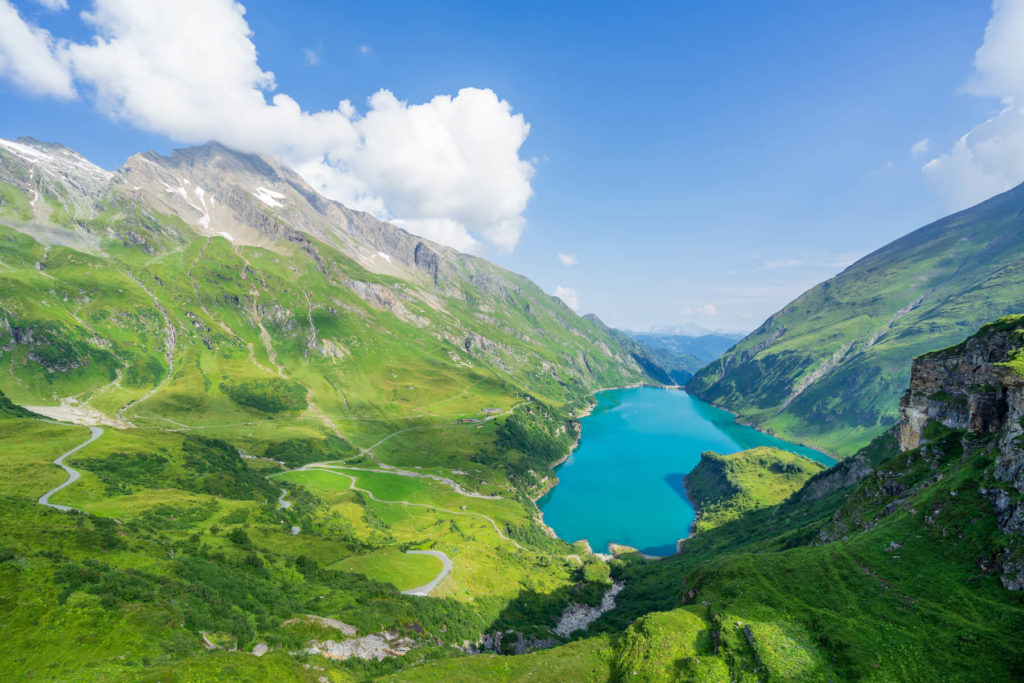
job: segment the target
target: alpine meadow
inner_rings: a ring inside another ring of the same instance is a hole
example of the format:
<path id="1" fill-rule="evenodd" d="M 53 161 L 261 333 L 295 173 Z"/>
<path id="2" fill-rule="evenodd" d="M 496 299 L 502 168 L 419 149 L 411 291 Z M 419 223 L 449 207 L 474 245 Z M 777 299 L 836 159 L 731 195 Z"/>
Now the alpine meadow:
<path id="1" fill-rule="evenodd" d="M 1024 0 L 824 6 L 804 3 L 670 4 L 267 3 L 260 0 L 0 0 L 0 435 L 0 679 L 14 681 L 723 681 L 1024 681 L 1024 141 Z"/>

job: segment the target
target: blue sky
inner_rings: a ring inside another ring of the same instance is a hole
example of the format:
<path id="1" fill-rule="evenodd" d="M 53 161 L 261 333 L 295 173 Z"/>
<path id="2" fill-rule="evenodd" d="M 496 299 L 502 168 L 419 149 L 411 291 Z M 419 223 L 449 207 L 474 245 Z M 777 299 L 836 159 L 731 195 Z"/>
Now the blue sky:
<path id="1" fill-rule="evenodd" d="M 481 121 L 503 130 L 494 152 L 523 172 L 516 185 L 476 188 L 491 204 L 452 204 L 451 211 L 479 254 L 530 277 L 617 326 L 635 329 L 693 323 L 712 329 L 749 330 L 811 285 L 908 231 L 1023 179 L 1024 168 L 1001 168 L 998 182 L 980 183 L 969 197 L 955 190 L 968 185 L 954 146 L 960 138 L 1011 107 L 1017 83 L 998 66 L 975 66 L 975 52 L 982 46 L 995 9 L 987 1 L 865 1 L 853 3 L 792 2 L 550 3 L 243 2 L 260 70 L 273 73 L 274 93 L 286 93 L 305 111 L 333 110 L 346 98 L 360 117 L 371 108 L 366 100 L 382 88 L 412 106 L 468 88 L 490 89 L 497 100 L 480 103 Z M 111 84 L 76 64 L 73 98 L 61 94 L 61 84 L 34 95 L 14 71 L 17 46 L 0 33 L 0 137 L 30 136 L 64 143 L 106 168 L 115 168 L 133 153 L 151 148 L 163 152 L 200 140 L 206 128 L 182 129 L 121 108 L 114 118 L 97 101 Z M 98 31 L 115 31 L 81 19 L 92 2 L 0 0 L 0 10 L 13 7 L 25 23 L 73 43 L 89 44 Z M 416 227 L 445 217 L 400 194 L 408 188 L 378 183 L 363 193 L 388 215 Z M 479 217 L 494 209 L 505 231 L 489 233 Z M 525 141 L 505 139 L 527 129 L 507 126 L 517 114 L 529 128 Z M 202 34 L 215 44 L 219 24 L 214 16 Z M 182 19 L 184 28 L 206 20 L 202 12 Z M 117 0 L 105 0 L 108 20 L 119 12 Z M 576 264 L 564 265 L 558 253 L 574 255 Z M 495 108 L 498 98 L 512 108 L 504 114 Z M 942 154 L 929 175 L 921 167 Z M 359 163 L 381 175 L 365 154 Z"/>

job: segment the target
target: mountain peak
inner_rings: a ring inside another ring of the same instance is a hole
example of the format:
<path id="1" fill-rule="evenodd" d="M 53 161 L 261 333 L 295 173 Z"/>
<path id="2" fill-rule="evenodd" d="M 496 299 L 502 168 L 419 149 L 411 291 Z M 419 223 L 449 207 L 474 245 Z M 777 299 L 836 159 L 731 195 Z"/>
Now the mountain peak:
<path id="1" fill-rule="evenodd" d="M 213 168 L 262 176 L 272 180 L 278 180 L 281 176 L 279 164 L 274 164 L 262 155 L 237 151 L 217 141 L 211 141 L 201 145 L 175 149 L 169 157 L 151 150 L 128 159 L 127 166 L 135 158 L 140 157 L 163 167 L 190 171 L 197 168 L 213 169 Z"/>

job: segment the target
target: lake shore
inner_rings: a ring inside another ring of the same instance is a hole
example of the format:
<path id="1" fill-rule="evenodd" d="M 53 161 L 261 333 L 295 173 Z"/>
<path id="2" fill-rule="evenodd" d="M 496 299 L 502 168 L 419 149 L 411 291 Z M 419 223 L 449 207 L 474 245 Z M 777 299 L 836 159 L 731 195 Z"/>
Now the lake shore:
<path id="1" fill-rule="evenodd" d="M 663 474 L 658 474 L 657 469 L 643 476 L 664 476 L 669 473 L 674 477 L 683 477 L 681 487 L 676 479 L 672 485 L 676 490 L 676 500 L 681 502 L 693 513 L 694 517 L 685 516 L 691 521 L 684 522 L 687 536 L 683 538 L 676 538 L 672 544 L 659 543 L 656 529 L 671 531 L 671 520 L 675 518 L 675 505 L 665 500 L 651 507 L 647 493 L 637 493 L 640 507 L 648 510 L 647 516 L 638 517 L 635 526 L 624 521 L 632 512 L 627 509 L 622 511 L 617 520 L 611 519 L 609 523 L 594 521 L 602 516 L 588 520 L 579 520 L 565 527 L 566 510 L 571 510 L 574 504 L 581 512 L 568 512 L 574 518 L 579 518 L 588 505 L 603 505 L 596 501 L 608 501 L 610 493 L 590 488 L 585 492 L 568 489 L 565 495 L 556 500 L 552 498 L 545 502 L 545 510 L 541 509 L 539 503 L 546 496 L 558 485 L 569 485 L 555 474 L 541 486 L 532 498 L 537 511 L 535 519 L 549 536 L 569 541 L 582 538 L 599 545 L 607 544 L 633 556 L 652 560 L 677 554 L 687 540 L 693 536 L 700 513 L 700 506 L 689 487 L 685 475 L 689 470 L 689 465 L 679 461 L 675 454 L 677 446 L 669 445 L 667 452 L 664 446 L 651 456 L 662 459 Z M 696 397 L 691 397 L 692 401 L 714 408 L 731 417 L 722 422 L 722 417 L 717 418 L 716 430 L 724 430 L 719 433 L 731 439 L 736 430 L 749 430 L 760 435 L 769 441 L 755 444 L 786 448 L 785 444 L 769 443 L 778 438 L 766 431 L 742 424 L 736 417 L 735 413 L 707 404 Z M 678 419 L 693 419 L 685 408 L 682 413 L 677 415 L 674 407 L 667 413 L 659 412 L 662 401 L 654 394 L 650 394 L 640 400 L 641 413 L 650 417 L 656 414 L 656 419 L 666 421 L 663 426 L 675 425 Z M 669 387 L 639 381 L 626 386 L 602 388 L 593 392 L 592 396 L 598 400 L 586 410 L 579 413 L 576 419 L 591 416 L 595 419 L 603 419 L 603 413 L 594 414 L 596 407 L 601 404 L 599 397 L 602 392 L 621 390 L 640 390 L 646 388 L 681 390 L 686 394 L 684 387 Z M 592 445 L 599 447 L 594 454 L 599 460 L 589 465 L 616 472 L 614 464 L 618 462 L 614 453 L 601 454 L 599 442 Z M 617 541 L 616 536 L 624 540 L 634 534 L 627 530 L 639 531 L 639 536 L 646 538 L 642 543 L 630 545 L 641 545 L 652 550 L 656 547 L 658 554 L 627 548 L 626 544 Z M 564 455 L 550 465 L 553 470 L 566 463 L 581 445 L 583 428 L 581 423 L 580 431 L 572 445 Z M 690 446 L 686 443 L 691 433 L 684 430 L 678 436 L 683 439 L 682 447 L 686 453 L 684 460 L 689 458 Z M 699 449 L 693 454 L 707 450 L 721 449 L 722 445 L 698 443 L 691 447 Z M 566 535 L 562 536 L 547 522 L 554 519 Z M 815 456 L 801 453 L 806 457 L 813 459 L 819 454 L 823 456 L 822 461 L 829 461 L 831 457 L 816 451 Z M 636 455 L 641 456 L 645 451 L 640 442 L 636 442 Z M 658 498 L 664 495 L 648 489 L 646 491 Z M 740 443 L 746 444 L 751 438 L 750 432 Z M 656 427 L 653 433 L 662 434 L 662 427 Z M 623 471 L 622 476 L 629 480 L 630 472 Z M 787 442 L 796 450 L 800 445 L 793 442 Z M 613 485 L 619 491 L 623 482 L 618 482 Z M 628 445 L 619 445 L 619 449 L 625 447 L 628 452 L 632 447 Z M 807 451 L 814 450 L 807 447 L 800 447 L 799 451 Z M 644 462 L 647 458 L 641 457 L 637 463 Z M 607 461 L 602 464 L 599 458 L 603 457 Z M 684 405 L 689 405 L 689 401 L 684 401 Z M 701 417 L 702 421 L 711 417 Z M 588 450 L 592 443 L 588 440 Z M 651 413 L 646 408 L 656 411 Z M 574 461 L 578 467 L 580 462 Z M 755 443 L 746 446 L 753 447 Z M 582 495 L 580 500 L 574 501 Z"/>
<path id="2" fill-rule="evenodd" d="M 833 465 L 837 463 L 842 459 L 816 446 L 787 437 L 782 436 L 769 429 L 745 421 L 735 412 L 725 407 L 709 401 L 705 401 L 716 408 L 732 415 L 736 424 L 749 427 L 763 434 L 787 441 L 789 442 L 818 452 L 833 460 Z M 695 395 L 693 396 L 701 398 Z"/>

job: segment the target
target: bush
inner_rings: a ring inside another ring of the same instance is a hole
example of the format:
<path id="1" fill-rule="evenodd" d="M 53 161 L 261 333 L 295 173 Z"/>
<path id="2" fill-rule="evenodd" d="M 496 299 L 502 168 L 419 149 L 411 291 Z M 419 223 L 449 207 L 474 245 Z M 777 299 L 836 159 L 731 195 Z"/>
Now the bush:
<path id="1" fill-rule="evenodd" d="M 306 397 L 306 388 L 296 382 L 279 378 L 270 378 L 252 380 L 236 384 L 226 383 L 221 383 L 220 388 L 230 399 L 239 405 L 269 413 L 304 410 L 307 406 Z"/>
<path id="2" fill-rule="evenodd" d="M 250 539 L 245 531 L 240 528 L 235 528 L 226 536 L 230 541 L 243 548 L 251 548 L 252 544 Z"/>

